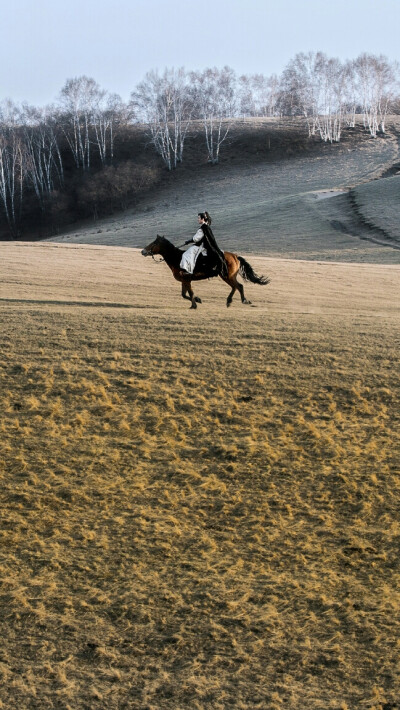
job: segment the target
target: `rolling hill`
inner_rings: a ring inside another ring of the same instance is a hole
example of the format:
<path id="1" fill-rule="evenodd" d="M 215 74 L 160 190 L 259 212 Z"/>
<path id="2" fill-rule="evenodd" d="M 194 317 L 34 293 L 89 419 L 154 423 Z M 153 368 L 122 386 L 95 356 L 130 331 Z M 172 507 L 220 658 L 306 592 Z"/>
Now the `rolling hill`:
<path id="1" fill-rule="evenodd" d="M 184 167 L 143 198 L 135 209 L 70 231 L 51 241 L 119 246 L 144 246 L 159 232 L 179 244 L 195 230 L 197 212 L 207 209 L 213 217 L 216 236 L 224 249 L 282 257 L 321 260 L 399 263 L 400 254 L 396 248 L 397 213 L 399 200 L 396 181 L 378 180 L 399 161 L 398 120 L 393 117 L 386 136 L 373 139 L 362 133 L 349 131 L 340 145 L 328 145 L 298 140 L 299 127 L 281 125 L 276 119 L 238 122 L 232 130 L 229 147 L 220 165 L 214 166 L 205 165 Z M 362 211 L 365 206 L 355 209 L 355 200 L 361 199 L 362 194 L 368 196 L 371 213 L 367 219 Z M 385 193 L 385 235 L 382 230 L 380 212 L 372 205 L 381 203 L 383 189 Z M 386 185 L 393 184 L 390 196 Z"/>

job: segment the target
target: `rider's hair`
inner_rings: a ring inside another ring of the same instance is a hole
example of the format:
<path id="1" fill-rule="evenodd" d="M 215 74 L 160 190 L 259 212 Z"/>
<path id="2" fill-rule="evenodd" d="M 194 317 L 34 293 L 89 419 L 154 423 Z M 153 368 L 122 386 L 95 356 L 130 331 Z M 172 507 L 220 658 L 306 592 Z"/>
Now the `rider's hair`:
<path id="1" fill-rule="evenodd" d="M 205 213 L 198 213 L 198 216 L 202 219 L 209 225 L 211 225 L 212 220 L 208 212 L 203 212 Z"/>

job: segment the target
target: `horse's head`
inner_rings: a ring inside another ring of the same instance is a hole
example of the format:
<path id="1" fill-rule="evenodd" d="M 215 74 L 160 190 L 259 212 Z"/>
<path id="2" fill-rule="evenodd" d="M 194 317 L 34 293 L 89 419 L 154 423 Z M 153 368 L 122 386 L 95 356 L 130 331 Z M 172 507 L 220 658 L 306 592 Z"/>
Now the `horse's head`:
<path id="1" fill-rule="evenodd" d="M 141 254 L 144 256 L 149 256 L 149 255 L 153 256 L 157 254 L 160 254 L 163 241 L 164 241 L 164 237 L 157 235 L 156 239 L 153 242 L 143 249 L 142 248 Z"/>

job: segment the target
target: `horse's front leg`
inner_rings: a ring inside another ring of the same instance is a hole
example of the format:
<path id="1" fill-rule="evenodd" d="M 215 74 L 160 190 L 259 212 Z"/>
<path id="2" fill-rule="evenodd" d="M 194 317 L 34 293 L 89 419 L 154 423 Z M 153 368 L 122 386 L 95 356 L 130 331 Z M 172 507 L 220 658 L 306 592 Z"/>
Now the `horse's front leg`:
<path id="1" fill-rule="evenodd" d="M 244 288 L 242 284 L 236 279 L 236 276 L 229 279 L 226 279 L 226 283 L 231 286 L 231 291 L 227 299 L 227 308 L 231 305 L 233 297 L 236 291 L 239 290 L 241 300 L 243 304 L 251 304 L 251 302 L 246 299 L 244 293 Z"/>
<path id="2" fill-rule="evenodd" d="M 187 294 L 188 288 L 187 284 L 182 283 L 182 297 L 187 300 L 193 300 Z"/>
<path id="3" fill-rule="evenodd" d="M 251 305 L 251 301 L 247 300 L 244 294 L 244 289 L 243 285 L 239 282 L 237 280 L 237 287 L 240 293 L 242 303 L 245 304 Z"/>
<path id="4" fill-rule="evenodd" d="M 197 309 L 197 302 L 201 302 L 200 299 L 196 298 L 194 295 L 194 293 L 190 283 L 188 285 L 188 292 L 192 303 L 191 308 L 192 309 Z"/>
<path id="5" fill-rule="evenodd" d="M 191 306 L 192 310 L 197 308 L 197 303 L 201 303 L 201 299 L 197 297 L 194 296 L 194 294 L 193 290 L 189 281 L 186 281 L 182 282 L 182 297 L 186 299 L 191 301 L 192 305 Z"/>

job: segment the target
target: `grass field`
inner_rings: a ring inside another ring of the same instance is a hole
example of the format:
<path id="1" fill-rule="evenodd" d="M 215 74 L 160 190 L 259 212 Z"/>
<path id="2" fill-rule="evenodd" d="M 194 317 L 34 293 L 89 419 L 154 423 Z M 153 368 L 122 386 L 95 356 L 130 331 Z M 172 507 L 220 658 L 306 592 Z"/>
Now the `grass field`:
<path id="1" fill-rule="evenodd" d="M 268 119 L 237 121 L 232 128 L 229 144 L 221 152 L 221 164 L 213 167 L 203 163 L 189 170 L 185 163 L 167 180 L 155 190 L 142 198 L 140 204 L 126 213 L 120 213 L 99 222 L 76 226 L 56 238 L 61 243 L 81 243 L 128 247 L 142 246 L 152 241 L 158 232 L 178 245 L 197 231 L 197 212 L 207 210 L 211 213 L 216 238 L 224 249 L 265 256 L 313 260 L 400 264 L 400 250 L 386 247 L 398 230 L 398 217 L 400 205 L 398 190 L 387 191 L 387 180 L 377 180 L 399 160 L 399 117 L 392 117 L 388 122 L 388 132 L 385 137 L 371 138 L 359 129 L 354 132 L 344 132 L 342 144 L 330 145 L 305 140 L 303 122 Z M 360 208 L 356 211 L 348 190 L 359 186 Z M 382 234 L 382 216 L 388 236 Z M 332 199 L 318 199 L 331 194 Z M 368 215 L 363 214 L 365 203 Z M 265 148 L 271 143 L 271 152 Z"/>
<path id="2" fill-rule="evenodd" d="M 398 266 L 327 263 L 248 257 L 255 270 L 272 278 L 269 287 L 245 286 L 253 308 L 236 301 L 226 310 L 227 287 L 216 280 L 195 285 L 203 302 L 196 311 L 189 310 L 165 264 L 156 264 L 133 249 L 55 245 L 1 244 L 0 249 L 0 358 L 1 602 L 0 707 L 28 709 L 227 709 L 392 710 L 399 707 L 399 459 L 400 417 L 399 362 L 400 319 Z"/>

